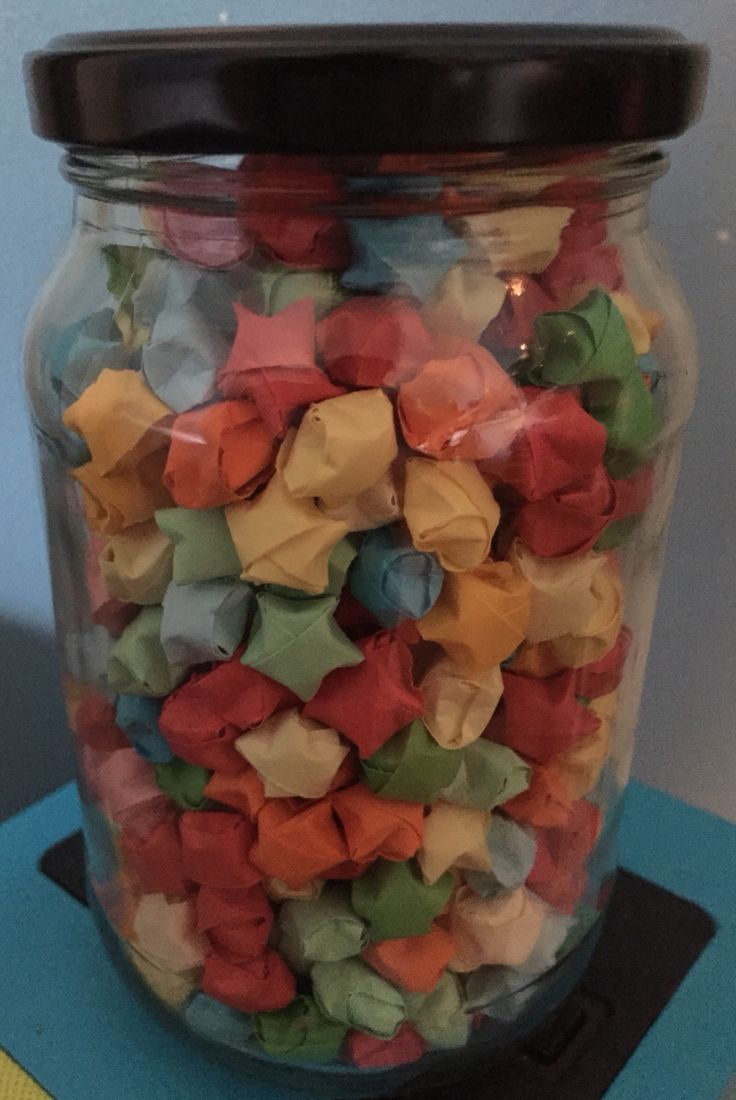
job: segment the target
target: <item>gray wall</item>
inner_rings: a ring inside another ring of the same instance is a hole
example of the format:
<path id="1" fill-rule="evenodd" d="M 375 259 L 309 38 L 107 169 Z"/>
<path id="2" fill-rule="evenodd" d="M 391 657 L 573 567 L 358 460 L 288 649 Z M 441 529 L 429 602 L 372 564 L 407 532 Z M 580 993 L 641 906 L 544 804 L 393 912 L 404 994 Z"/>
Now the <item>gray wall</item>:
<path id="1" fill-rule="evenodd" d="M 139 0 L 0 0 L 0 95 L 3 147 L 0 194 L 4 236 L 0 277 L 0 341 L 5 361 L 0 378 L 0 725 L 4 752 L 0 780 L 0 815 L 59 783 L 69 772 L 49 638 L 51 616 L 45 554 L 32 451 L 17 371 L 24 318 L 37 286 L 68 226 L 71 195 L 55 169 L 59 152 L 29 134 L 19 68 L 22 53 L 65 31 L 140 26 L 174 19 L 180 26 L 220 22 L 434 20 L 543 20 L 668 24 L 712 44 L 715 53 L 712 84 L 705 117 L 698 128 L 676 143 L 671 174 L 656 187 L 653 211 L 654 229 L 674 255 L 676 269 L 700 325 L 703 372 L 699 401 L 689 431 L 653 645 L 635 770 L 640 777 L 736 821 L 736 680 L 733 657 L 736 647 L 734 580 L 736 576 L 736 463 L 734 459 L 734 399 L 736 195 L 736 139 L 734 132 L 736 25 L 732 0 L 586 0 L 553 0 L 545 5 L 527 0 L 296 0 L 276 6 L 253 0 L 180 0 L 168 9 Z"/>

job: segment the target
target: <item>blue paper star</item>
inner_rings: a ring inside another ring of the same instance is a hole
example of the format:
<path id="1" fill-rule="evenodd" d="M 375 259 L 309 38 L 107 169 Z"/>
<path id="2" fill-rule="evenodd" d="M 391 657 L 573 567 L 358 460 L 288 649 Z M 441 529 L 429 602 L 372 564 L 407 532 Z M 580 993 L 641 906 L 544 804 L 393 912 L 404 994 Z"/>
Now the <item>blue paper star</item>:
<path id="1" fill-rule="evenodd" d="M 408 217 L 384 219 L 378 218 L 347 219 L 353 249 L 353 262 L 342 276 L 342 284 L 349 289 L 358 290 L 401 287 L 407 288 L 415 298 L 424 301 L 450 268 L 467 253 L 467 244 L 447 227 L 443 219 L 437 215 L 417 215 Z"/>

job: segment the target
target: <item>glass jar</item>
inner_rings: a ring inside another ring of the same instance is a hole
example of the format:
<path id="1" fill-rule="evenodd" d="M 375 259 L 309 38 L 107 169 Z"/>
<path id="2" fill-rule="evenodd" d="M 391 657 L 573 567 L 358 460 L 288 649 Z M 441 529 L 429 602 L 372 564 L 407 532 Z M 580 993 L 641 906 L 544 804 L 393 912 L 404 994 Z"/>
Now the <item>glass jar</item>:
<path id="1" fill-rule="evenodd" d="M 459 1072 L 536 1026 L 576 984 L 593 949 L 614 877 L 616 828 L 628 773 L 681 437 L 694 397 L 697 358 L 688 312 L 646 225 L 649 187 L 667 166 L 655 140 L 681 131 L 698 108 L 705 52 L 665 33 L 443 28 L 352 30 L 330 31 L 317 49 L 300 30 L 199 34 L 189 43 L 174 33 L 62 40 L 28 63 L 38 132 L 68 145 L 63 170 L 78 191 L 72 238 L 30 321 L 26 373 L 46 498 L 51 566 L 70 727 L 77 745 L 92 909 L 113 955 L 133 981 L 222 1058 L 286 1084 L 368 1097 Z M 351 81 L 371 91 L 370 110 L 357 93 L 337 99 Z M 580 75 L 597 76 L 583 107 Z"/>

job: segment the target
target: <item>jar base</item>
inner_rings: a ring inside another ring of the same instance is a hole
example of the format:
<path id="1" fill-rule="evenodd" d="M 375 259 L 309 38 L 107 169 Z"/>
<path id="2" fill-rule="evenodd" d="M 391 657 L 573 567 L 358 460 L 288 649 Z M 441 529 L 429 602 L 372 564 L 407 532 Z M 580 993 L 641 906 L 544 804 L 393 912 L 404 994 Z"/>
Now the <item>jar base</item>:
<path id="1" fill-rule="evenodd" d="M 119 973 L 149 1011 L 191 1048 L 193 1044 L 207 1057 L 243 1077 L 257 1079 L 295 1092 L 339 1099 L 349 1095 L 357 1100 L 399 1095 L 409 1097 L 414 1093 L 450 1085 L 505 1056 L 513 1045 L 529 1035 L 564 1002 L 581 980 L 596 946 L 603 921 L 599 920 L 583 939 L 562 961 L 523 989 L 524 1003 L 515 1016 L 509 1019 L 486 1016 L 465 1047 L 430 1051 L 418 1062 L 385 1069 L 368 1069 L 345 1066 L 318 1065 L 296 1061 L 282 1062 L 256 1050 L 240 1051 L 221 1046 L 194 1034 L 180 1016 L 151 991 L 124 950 L 118 936 L 109 923 L 88 883 L 89 906 L 102 940 Z M 520 996 L 518 992 L 502 1000 L 508 1002 Z M 501 1001 L 494 1006 L 502 1012 Z"/>

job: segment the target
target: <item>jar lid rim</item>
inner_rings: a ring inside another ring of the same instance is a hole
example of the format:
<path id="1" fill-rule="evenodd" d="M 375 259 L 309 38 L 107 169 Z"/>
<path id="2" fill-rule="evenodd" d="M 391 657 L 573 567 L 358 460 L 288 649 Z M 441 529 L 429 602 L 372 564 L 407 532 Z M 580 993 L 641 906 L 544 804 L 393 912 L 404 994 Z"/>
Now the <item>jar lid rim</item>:
<path id="1" fill-rule="evenodd" d="M 468 24 L 370 24 L 180 28 L 72 34 L 52 39 L 45 49 L 26 55 L 24 66 L 33 127 L 38 135 L 61 143 L 152 154 L 220 154 L 249 152 L 347 154 L 474 152 L 533 146 L 580 146 L 657 140 L 677 135 L 695 120 L 703 105 L 709 53 L 705 45 L 688 42 L 681 33 L 656 26 L 472 23 Z"/>

